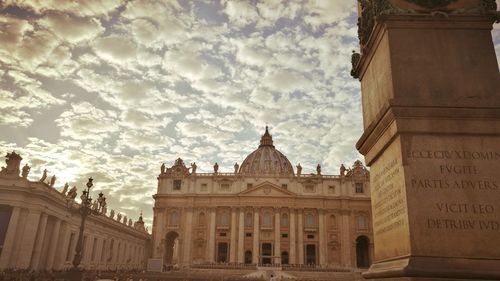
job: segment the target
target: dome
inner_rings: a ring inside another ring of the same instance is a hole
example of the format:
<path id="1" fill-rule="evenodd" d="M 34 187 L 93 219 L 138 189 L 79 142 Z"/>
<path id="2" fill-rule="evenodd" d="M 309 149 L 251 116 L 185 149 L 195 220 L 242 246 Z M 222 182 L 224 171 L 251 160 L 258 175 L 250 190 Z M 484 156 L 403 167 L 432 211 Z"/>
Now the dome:
<path id="1" fill-rule="evenodd" d="M 294 174 L 293 168 L 288 158 L 274 147 L 272 137 L 268 132 L 268 128 L 266 125 L 266 130 L 260 141 L 258 149 L 249 154 L 245 159 L 240 167 L 239 172 L 240 174 L 259 175 L 282 175 L 286 176 Z"/>

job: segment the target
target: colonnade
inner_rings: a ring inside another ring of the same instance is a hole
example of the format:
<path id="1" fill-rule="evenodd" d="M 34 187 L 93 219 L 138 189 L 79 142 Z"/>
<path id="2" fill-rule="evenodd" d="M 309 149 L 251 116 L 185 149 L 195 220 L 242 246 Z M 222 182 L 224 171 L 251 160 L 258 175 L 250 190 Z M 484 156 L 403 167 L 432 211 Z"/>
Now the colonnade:
<path id="1" fill-rule="evenodd" d="M 315 265 L 326 265 L 328 261 L 328 245 L 329 239 L 327 225 L 327 215 L 333 212 L 329 210 L 321 209 L 258 207 L 234 207 L 204 208 L 200 210 L 194 207 L 183 207 L 185 208 L 175 208 L 178 213 L 182 209 L 183 219 L 178 225 L 169 227 L 170 231 L 175 231 L 180 234 L 181 254 L 180 261 L 185 265 L 192 264 L 192 248 L 194 243 L 192 233 L 199 227 L 193 224 L 193 218 L 201 212 L 208 214 L 205 256 L 205 262 L 213 263 L 217 262 L 217 242 L 228 243 L 229 250 L 227 263 L 245 263 L 245 252 L 252 251 L 252 264 L 261 264 L 261 251 L 262 243 L 269 243 L 273 245 L 272 259 L 274 263 L 282 263 L 281 258 L 283 250 L 288 252 L 288 264 L 307 264 L 306 249 L 307 244 L 315 246 Z M 340 258 L 342 266 L 352 266 L 354 262 L 352 250 L 356 238 L 351 229 L 351 212 L 347 210 L 343 211 L 338 210 L 334 213 L 339 216 L 338 220 L 339 226 L 336 230 L 336 242 L 340 246 Z M 229 226 L 219 230 L 218 211 L 222 209 L 230 210 Z M 271 210 L 274 223 L 270 226 L 264 226 L 262 220 L 264 213 Z M 305 213 L 314 213 L 314 224 L 305 223 Z M 159 215 L 159 219 L 164 220 L 168 225 L 168 210 Z M 252 226 L 248 225 L 245 221 L 249 212 L 252 212 Z M 288 215 L 288 223 L 282 226 L 281 217 L 283 213 Z M 222 238 L 218 236 L 218 232 L 227 232 L 227 236 Z M 250 231 L 252 239 L 248 237 Z M 161 237 L 167 235 L 159 233 Z M 286 233 L 285 238 L 281 236 Z M 266 233 L 266 237 L 261 236 Z"/>
<path id="2" fill-rule="evenodd" d="M 80 216 L 67 216 L 63 219 L 56 215 L 47 213 L 40 210 L 14 206 L 12 209 L 0 257 L 0 269 L 12 268 L 38 270 L 60 270 L 72 266 L 72 262 L 78 237 L 78 231 L 80 224 Z M 84 234 L 83 254 L 81 267 L 88 269 L 114 269 L 118 268 L 137 269 L 143 269 L 146 256 L 146 239 L 142 237 L 134 237 L 118 229 L 114 229 L 112 225 L 116 223 L 116 227 L 124 227 L 116 222 L 114 223 L 110 221 L 106 228 L 89 219 Z"/>

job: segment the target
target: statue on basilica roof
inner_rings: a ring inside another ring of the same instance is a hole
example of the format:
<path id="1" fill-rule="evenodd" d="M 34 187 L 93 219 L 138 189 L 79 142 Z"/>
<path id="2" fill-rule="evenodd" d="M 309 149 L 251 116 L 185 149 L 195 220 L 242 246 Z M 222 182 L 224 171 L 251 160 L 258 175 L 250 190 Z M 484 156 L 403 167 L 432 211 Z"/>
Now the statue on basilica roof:
<path id="1" fill-rule="evenodd" d="M 237 174 L 239 169 L 239 164 L 236 162 L 234 165 L 234 173 Z"/>
<path id="2" fill-rule="evenodd" d="M 57 178 L 56 177 L 54 174 L 51 178 L 50 183 L 50 187 L 54 187 L 55 182 Z"/>
<path id="3" fill-rule="evenodd" d="M 196 172 L 197 166 L 195 162 L 194 162 L 192 163 L 191 164 L 191 174 L 196 174 Z"/>
<path id="4" fill-rule="evenodd" d="M 165 172 L 165 165 L 163 162 L 160 169 L 161 169 L 161 174 L 164 174 Z"/>
<path id="5" fill-rule="evenodd" d="M 302 168 L 299 162 L 297 166 L 296 165 L 297 171 L 297 176 L 300 176 L 302 171 Z"/>
<path id="6" fill-rule="evenodd" d="M 44 182 L 46 180 L 47 176 L 47 169 L 44 169 L 43 174 L 39 181 L 40 182 Z"/>
<path id="7" fill-rule="evenodd" d="M 26 179 L 27 179 L 28 176 L 31 168 L 32 167 L 28 166 L 28 164 L 25 164 L 25 166 L 23 166 L 22 171 L 22 177 Z"/>
<path id="8" fill-rule="evenodd" d="M 217 174 L 218 172 L 219 166 L 217 162 L 216 162 L 213 167 L 214 169 L 214 173 Z"/>
<path id="9" fill-rule="evenodd" d="M 317 168 L 316 166 L 317 175 L 321 175 L 321 166 L 318 162 Z"/>
<path id="10" fill-rule="evenodd" d="M 5 162 L 7 165 L 6 167 L 2 167 L 0 173 L 1 174 L 12 175 L 17 177 L 19 176 L 20 168 L 20 163 L 22 159 L 22 157 L 18 154 L 13 151 L 14 152 L 8 153 L 6 154 L 5 159 L 6 157 Z"/>
<path id="11" fill-rule="evenodd" d="M 62 191 L 61 192 L 62 195 L 66 195 L 67 190 L 68 192 L 69 185 L 70 184 L 66 183 L 65 184 Z"/>
<path id="12" fill-rule="evenodd" d="M 340 169 L 340 176 L 345 176 L 346 169 L 344 165 L 345 164 L 341 164 Z"/>

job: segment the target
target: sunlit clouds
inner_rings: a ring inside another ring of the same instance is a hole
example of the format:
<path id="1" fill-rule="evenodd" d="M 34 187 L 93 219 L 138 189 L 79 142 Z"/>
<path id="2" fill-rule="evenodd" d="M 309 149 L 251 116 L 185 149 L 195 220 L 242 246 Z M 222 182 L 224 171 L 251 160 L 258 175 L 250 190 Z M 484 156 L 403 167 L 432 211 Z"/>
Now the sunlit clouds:
<path id="1" fill-rule="evenodd" d="M 147 225 L 152 223 L 152 205 L 160 166 L 164 161 L 168 167 L 179 156 L 187 163 L 196 162 L 200 172 L 211 172 L 213 163 L 218 162 L 221 171 L 232 172 L 234 163 L 241 163 L 247 155 L 255 149 L 265 126 L 269 125 L 276 146 L 295 165 L 300 161 L 305 173 L 313 171 L 319 162 L 324 174 L 337 174 L 341 162 L 350 165 L 357 159 L 361 159 L 354 146 L 362 131 L 359 82 L 349 76 L 351 50 L 358 49 L 355 1 L 334 0 L 316 1 L 120 1 L 101 0 L 83 1 L 7 1 L 0 5 L 0 154 L 16 150 L 32 167 L 29 179 L 38 180 L 44 169 L 58 178 L 55 185 L 59 190 L 65 182 L 82 187 L 89 175 L 95 179 L 95 190 L 107 194 L 110 208 L 136 219 L 142 209 Z M 497 53 L 500 47 L 499 30 L 493 30 Z"/>

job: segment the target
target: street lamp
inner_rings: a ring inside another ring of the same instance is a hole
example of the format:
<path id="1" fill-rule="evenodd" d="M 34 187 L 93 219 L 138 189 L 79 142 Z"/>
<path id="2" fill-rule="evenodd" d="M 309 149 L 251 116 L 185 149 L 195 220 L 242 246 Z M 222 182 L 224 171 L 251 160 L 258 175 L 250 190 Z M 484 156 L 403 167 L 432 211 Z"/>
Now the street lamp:
<path id="1" fill-rule="evenodd" d="M 73 266 L 72 270 L 71 279 L 76 280 L 81 280 L 81 273 L 78 268 L 82 259 L 83 245 L 83 236 L 85 225 L 85 221 L 88 215 L 98 215 L 106 213 L 106 198 L 104 197 L 102 191 L 99 195 L 98 199 L 93 202 L 90 196 L 90 189 L 93 185 L 93 180 L 90 176 L 86 185 L 87 189 L 82 192 L 81 198 L 82 202 L 78 208 L 78 211 L 81 217 L 81 223 L 79 231 L 79 235 L 75 249 L 75 255 L 72 262 Z M 68 202 L 68 208 L 71 210 L 72 203 Z"/>

